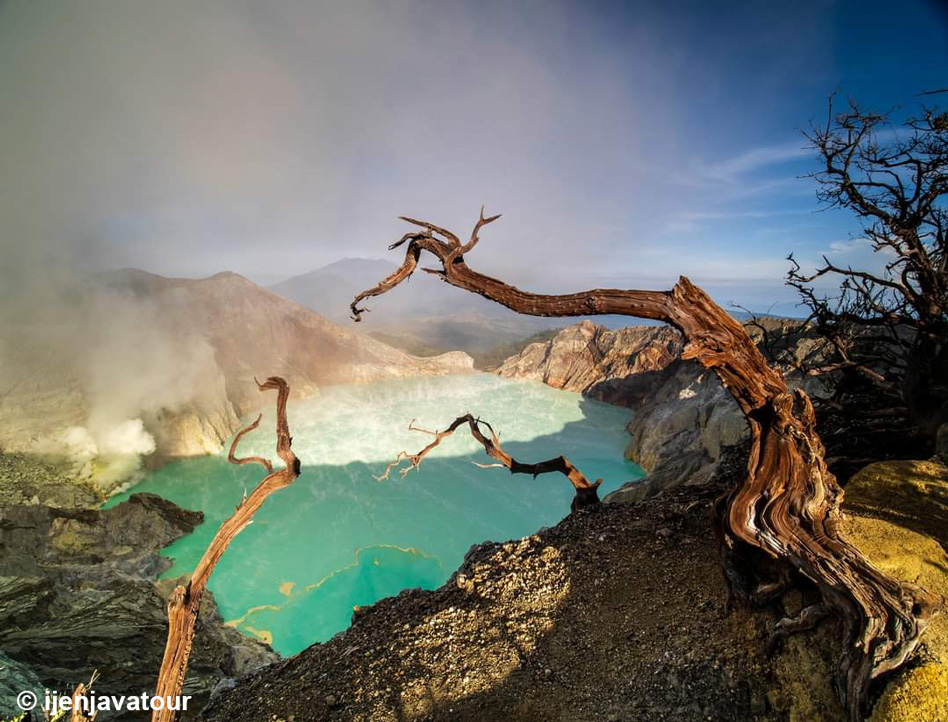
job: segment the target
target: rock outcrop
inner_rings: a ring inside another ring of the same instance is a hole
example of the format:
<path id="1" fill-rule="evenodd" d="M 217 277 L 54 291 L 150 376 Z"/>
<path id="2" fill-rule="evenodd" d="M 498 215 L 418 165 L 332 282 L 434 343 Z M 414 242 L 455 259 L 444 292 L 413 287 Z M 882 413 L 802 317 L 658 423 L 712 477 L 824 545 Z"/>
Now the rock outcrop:
<path id="1" fill-rule="evenodd" d="M 136 694 L 153 691 L 167 633 L 166 599 L 173 587 L 172 580 L 155 581 L 171 562 L 157 552 L 202 522 L 203 514 L 184 510 L 152 494 L 135 494 L 126 501 L 106 510 L 56 508 L 38 504 L 0 508 L 0 651 L 15 662 L 18 676 L 61 692 L 71 690 L 97 670 L 100 677 L 94 688 L 101 693 Z M 205 597 L 185 692 L 204 699 L 221 679 L 238 676 L 278 658 L 268 647 L 224 625 L 211 596 Z M 3 698 L 0 713 L 13 713 L 5 708 L 13 698 Z"/>
<path id="2" fill-rule="evenodd" d="M 948 465 L 936 461 L 893 461 L 871 464 L 854 476 L 847 485 L 845 507 L 853 514 L 847 521 L 849 535 L 883 572 L 918 584 L 948 600 Z M 948 617 L 944 612 L 934 620 L 925 634 L 922 651 L 916 664 L 906 666 L 899 670 L 883 691 L 875 707 L 871 722 L 911 722 L 915 720 L 948 720 Z"/>
<path id="3" fill-rule="evenodd" d="M 59 465 L 30 454 L 0 452 L 0 508 L 37 504 L 41 504 L 58 508 L 91 508 L 99 503 L 100 495 L 91 485 L 78 483 L 64 479 Z"/>
<path id="4" fill-rule="evenodd" d="M 519 355 L 510 357 L 494 371 L 501 377 L 541 381 L 553 387 L 586 394 L 604 401 L 630 407 L 646 389 L 637 376 L 660 372 L 680 355 L 682 344 L 680 334 L 666 326 L 638 326 L 615 330 L 608 330 L 587 320 L 562 330 L 549 341 L 530 344 Z"/>
<path id="5" fill-rule="evenodd" d="M 631 439 L 625 455 L 643 467 L 649 475 L 644 482 L 634 482 L 606 498 L 612 501 L 637 501 L 677 484 L 703 485 L 713 477 L 725 449 L 746 439 L 748 431 L 743 414 L 716 376 L 692 362 L 681 361 L 682 340 L 677 331 L 665 326 L 640 326 L 611 331 L 587 321 L 562 330 L 552 340 L 528 345 L 521 353 L 506 360 L 496 371 L 500 376 L 538 381 L 632 409 L 634 416 L 628 427 Z M 768 356 L 789 371 L 793 363 L 817 353 L 820 345 L 810 337 L 791 334 L 800 324 L 768 318 L 748 328 L 754 338 L 762 340 L 765 328 L 768 333 Z M 795 374 L 787 377 L 791 387 L 803 383 L 810 394 L 823 394 L 821 382 Z"/>
<path id="6" fill-rule="evenodd" d="M 948 599 L 948 467 L 937 461 L 902 460 L 873 463 L 855 474 L 846 485 L 843 507 L 846 534 L 884 574 L 920 585 L 929 591 Z M 948 720 L 948 617 L 943 612 L 935 617 L 926 631 L 919 651 L 913 663 L 904 666 L 882 683 L 868 722 L 914 722 L 918 720 Z M 819 710 L 834 705 L 833 692 L 824 684 L 813 685 L 811 680 L 831 676 L 835 667 L 832 657 L 815 653 L 815 641 L 806 634 L 787 639 L 783 660 L 775 664 L 775 680 L 782 688 L 781 698 L 786 708 L 796 713 L 796 719 L 819 719 Z"/>
<path id="7" fill-rule="evenodd" d="M 610 501 L 640 500 L 663 489 L 681 484 L 698 485 L 706 484 L 714 475 L 726 448 L 738 444 L 749 436 L 747 423 L 737 404 L 715 375 L 693 363 L 677 359 L 656 378 L 649 381 L 651 388 L 631 405 L 634 415 L 627 428 L 631 438 L 624 455 L 639 464 L 648 473 L 645 482 L 628 484 L 605 498 Z"/>

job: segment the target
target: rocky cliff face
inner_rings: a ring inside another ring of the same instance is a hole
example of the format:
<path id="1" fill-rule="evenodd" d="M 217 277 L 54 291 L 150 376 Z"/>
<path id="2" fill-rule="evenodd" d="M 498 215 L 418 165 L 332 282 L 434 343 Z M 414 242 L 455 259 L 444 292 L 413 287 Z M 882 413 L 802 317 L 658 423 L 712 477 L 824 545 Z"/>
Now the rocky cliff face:
<path id="1" fill-rule="evenodd" d="M 628 407 L 635 413 L 628 427 L 631 439 L 625 454 L 649 472 L 646 482 L 635 482 L 607 497 L 611 500 L 638 500 L 678 484 L 704 485 L 715 473 L 724 449 L 745 440 L 749 431 L 739 407 L 714 374 L 692 362 L 681 361 L 682 339 L 676 330 L 664 326 L 632 327 L 613 332 L 586 321 L 563 330 L 550 341 L 533 344 L 504 362 L 495 372 L 505 377 L 538 380 L 558 388 L 579 392 L 606 402 Z M 768 333 L 768 356 L 789 370 L 791 360 L 818 353 L 818 344 L 809 337 L 791 338 L 787 331 L 797 325 L 790 321 L 763 320 L 763 328 L 747 326 L 752 336 L 761 340 L 765 328 Z M 824 393 L 820 382 L 795 375 L 787 377 L 791 386 L 804 383 L 809 394 Z"/>
<path id="2" fill-rule="evenodd" d="M 675 360 L 665 371 L 649 383 L 650 388 L 631 404 L 635 416 L 628 426 L 631 440 L 624 454 L 644 468 L 648 475 L 646 481 L 638 485 L 630 484 L 609 497 L 611 501 L 644 498 L 662 489 L 681 484 L 697 485 L 706 484 L 716 471 L 725 449 L 744 440 L 748 434 L 747 424 L 739 407 L 714 374 L 692 363 Z"/>
<path id="3" fill-rule="evenodd" d="M 556 388 L 583 393 L 608 402 L 629 406 L 640 393 L 641 384 L 638 376 L 663 370 L 680 354 L 682 342 L 679 334 L 667 326 L 631 327 L 613 331 L 597 325 L 587 320 L 564 329 L 549 341 L 530 344 L 519 355 L 510 357 L 494 371 L 499 375 L 508 378 L 538 380 Z"/>
<path id="4" fill-rule="evenodd" d="M 97 670 L 101 676 L 95 687 L 98 693 L 137 694 L 154 689 L 167 631 L 166 599 L 174 585 L 169 579 L 156 584 L 156 577 L 171 564 L 158 550 L 195 528 L 203 519 L 202 513 L 186 511 L 152 494 L 136 494 L 125 502 L 107 510 L 57 508 L 35 504 L 0 507 L 0 647 L 11 660 L 17 677 L 59 691 L 70 690 Z M 237 676 L 278 658 L 267 646 L 224 626 L 212 598 L 204 598 L 185 693 L 205 698 L 221 679 Z M 1 699 L 0 716 L 12 713 L 12 696 Z"/>

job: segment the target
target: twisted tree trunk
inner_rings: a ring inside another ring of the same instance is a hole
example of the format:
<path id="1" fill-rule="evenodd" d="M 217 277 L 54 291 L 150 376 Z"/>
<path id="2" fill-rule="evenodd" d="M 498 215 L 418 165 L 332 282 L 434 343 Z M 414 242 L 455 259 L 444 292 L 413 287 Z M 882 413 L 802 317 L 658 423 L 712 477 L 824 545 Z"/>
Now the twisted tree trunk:
<path id="1" fill-rule="evenodd" d="M 365 310 L 358 305 L 365 299 L 385 293 L 412 275 L 424 250 L 441 262 L 438 269 L 422 269 L 454 286 L 483 296 L 522 314 L 557 317 L 617 314 L 663 321 L 677 328 L 687 341 L 682 356 L 713 370 L 738 403 L 749 424 L 752 440 L 746 476 L 715 504 L 716 529 L 732 603 L 752 604 L 772 599 L 791 583 L 793 571 L 812 581 L 821 592 L 822 604 L 804 610 L 797 618 L 781 620 L 774 632 L 774 640 L 811 627 L 832 610 L 843 620 L 844 642 L 836 680 L 837 693 L 854 721 L 866 713 L 870 684 L 876 678 L 899 667 L 915 649 L 932 616 L 944 601 L 916 586 L 887 577 L 841 535 L 839 526 L 842 489 L 824 464 L 824 448 L 816 432 L 813 407 L 802 389 L 791 393 L 781 374 L 770 367 L 743 327 L 700 289 L 683 276 L 671 291 L 598 289 L 565 295 L 545 295 L 526 292 L 468 268 L 463 256 L 476 246 L 480 229 L 500 216 L 485 218 L 482 213 L 466 244 L 451 232 L 423 221 L 402 218 L 425 230 L 406 234 L 389 249 L 408 243 L 404 261 L 398 271 L 356 297 L 350 307 L 356 322 Z"/>
<path id="2" fill-rule="evenodd" d="M 278 390 L 276 409 L 277 453 L 285 465 L 284 469 L 274 472 L 270 461 L 261 457 L 236 458 L 235 452 L 240 440 L 248 433 L 257 428 L 260 418 L 237 434 L 232 443 L 228 458 L 234 464 L 260 464 L 269 473 L 249 496 L 245 496 L 233 515 L 221 525 L 198 564 L 187 585 L 176 587 L 168 604 L 169 630 L 165 649 L 154 696 L 165 699 L 163 709 L 153 709 L 151 722 L 173 722 L 178 715 L 177 700 L 182 692 L 193 641 L 195 627 L 202 599 L 212 572 L 229 544 L 252 520 L 253 516 L 270 494 L 293 483 L 300 474 L 300 464 L 291 447 L 292 443 L 286 413 L 289 388 L 285 380 L 279 377 L 270 377 L 263 384 L 257 383 L 260 390 Z"/>

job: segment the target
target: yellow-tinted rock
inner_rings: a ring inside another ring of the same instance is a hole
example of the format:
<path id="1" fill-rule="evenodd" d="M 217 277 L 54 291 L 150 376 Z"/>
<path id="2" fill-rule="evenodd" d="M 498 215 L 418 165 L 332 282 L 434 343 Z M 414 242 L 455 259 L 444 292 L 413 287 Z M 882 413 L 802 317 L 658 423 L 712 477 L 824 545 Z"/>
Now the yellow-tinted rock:
<path id="1" fill-rule="evenodd" d="M 895 461 L 872 464 L 857 474 L 846 487 L 844 510 L 853 514 L 848 520 L 849 537 L 880 569 L 897 578 L 918 584 L 931 591 L 948 597 L 948 556 L 944 547 L 948 533 L 948 468 L 937 462 Z M 926 632 L 919 650 L 918 663 L 899 671 L 885 687 L 872 712 L 871 722 L 914 722 L 919 720 L 948 722 L 948 615 L 944 612 L 935 618 Z"/>
<path id="2" fill-rule="evenodd" d="M 907 461 L 876 462 L 864 468 L 854 476 L 846 487 L 843 508 L 847 513 L 883 519 L 933 538 L 948 549 L 948 466 L 934 461 Z"/>

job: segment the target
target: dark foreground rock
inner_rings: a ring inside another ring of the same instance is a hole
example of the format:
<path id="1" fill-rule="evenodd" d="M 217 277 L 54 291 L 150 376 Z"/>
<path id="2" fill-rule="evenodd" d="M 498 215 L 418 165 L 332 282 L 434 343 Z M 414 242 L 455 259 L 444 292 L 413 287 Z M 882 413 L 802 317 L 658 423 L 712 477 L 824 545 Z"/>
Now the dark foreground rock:
<path id="1" fill-rule="evenodd" d="M 100 693 L 139 694 L 154 689 L 167 631 L 166 600 L 173 582 L 155 580 L 171 563 L 157 551 L 201 524 L 203 514 L 184 510 L 152 494 L 135 494 L 127 501 L 105 511 L 89 509 L 60 509 L 38 504 L 6 507 L 0 510 L 0 650 L 18 664 L 17 675 L 34 676 L 51 689 L 66 692 L 98 671 L 99 679 L 94 688 Z M 204 699 L 221 679 L 237 676 L 278 658 L 268 647 L 224 626 L 211 596 L 204 599 L 185 692 Z M 0 713 L 11 714 L 12 696 L 0 700 Z"/>

